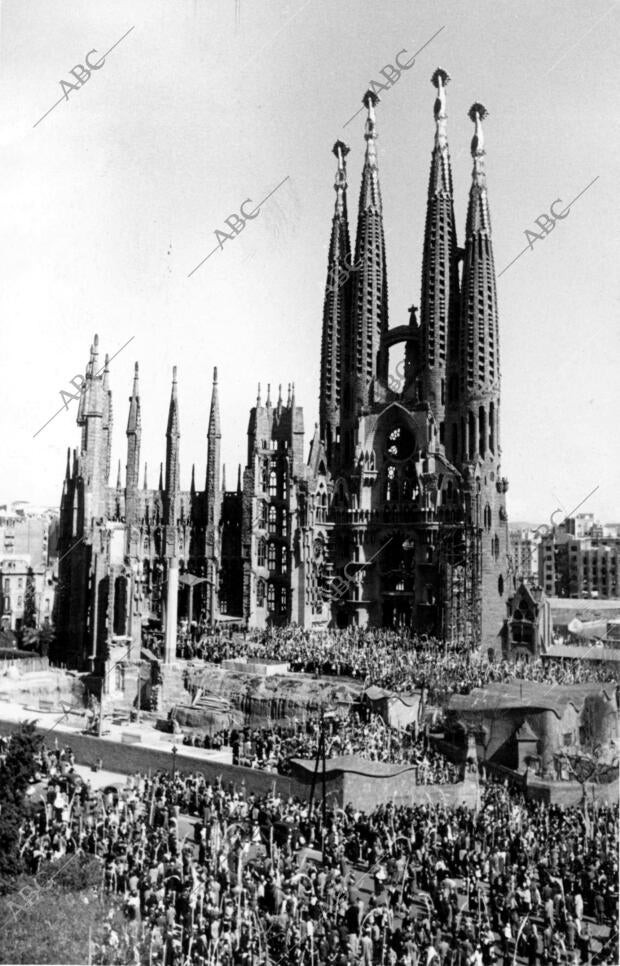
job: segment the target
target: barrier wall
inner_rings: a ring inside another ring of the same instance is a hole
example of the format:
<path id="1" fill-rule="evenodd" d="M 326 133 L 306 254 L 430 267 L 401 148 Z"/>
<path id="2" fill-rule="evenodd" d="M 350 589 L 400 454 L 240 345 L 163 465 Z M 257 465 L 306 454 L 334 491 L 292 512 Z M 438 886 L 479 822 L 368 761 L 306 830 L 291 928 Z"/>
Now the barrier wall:
<path id="1" fill-rule="evenodd" d="M 364 772 L 363 768 L 333 769 L 325 774 L 326 801 L 341 808 L 350 802 L 357 808 L 369 812 L 383 802 L 393 801 L 400 805 L 412 804 L 437 803 L 454 806 L 464 803 L 474 808 L 477 794 L 476 782 L 466 781 L 451 785 L 415 785 L 414 769 L 395 766 L 389 774 L 378 775 Z M 101 758 L 102 769 L 125 774 L 149 771 L 169 771 L 172 767 L 171 749 L 153 749 L 140 744 L 130 744 L 54 728 L 53 738 L 49 728 L 37 727 L 37 733 L 45 734 L 48 745 L 55 741 L 71 748 L 78 763 L 92 767 Z M 314 767 L 313 762 L 289 776 L 193 757 L 189 746 L 177 745 L 176 768 L 181 772 L 199 772 L 212 782 L 219 776 L 224 784 L 232 783 L 236 790 L 245 785 L 246 792 L 262 796 L 275 789 L 278 795 L 285 798 L 292 796 L 307 800 L 311 792 Z M 322 799 L 322 773 L 318 772 L 314 795 L 315 802 Z M 15 722 L 0 721 L 0 734 L 8 734 L 16 728 Z"/>

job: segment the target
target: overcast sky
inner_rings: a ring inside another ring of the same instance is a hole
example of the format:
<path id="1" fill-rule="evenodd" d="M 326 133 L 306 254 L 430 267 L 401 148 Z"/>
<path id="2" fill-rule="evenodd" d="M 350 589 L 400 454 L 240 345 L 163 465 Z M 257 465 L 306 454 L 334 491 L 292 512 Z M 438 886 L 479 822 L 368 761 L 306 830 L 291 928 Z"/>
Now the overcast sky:
<path id="1" fill-rule="evenodd" d="M 0 499 L 59 503 L 67 447 L 79 445 L 75 401 L 34 436 L 61 405 L 74 375 L 84 371 L 93 334 L 98 331 L 102 352 L 113 354 L 132 338 L 110 367 L 115 417 L 114 462 L 125 459 L 127 409 L 134 361 L 140 361 L 143 427 L 142 452 L 153 487 L 163 455 L 172 365 L 179 366 L 182 486 L 189 487 L 192 461 L 203 483 L 212 368 L 219 367 L 223 448 L 229 487 L 245 457 L 248 413 L 256 398 L 256 384 L 296 382 L 296 401 L 304 407 L 307 444 L 317 417 L 321 317 L 334 190 L 333 142 L 341 137 L 349 144 L 350 212 L 356 211 L 363 151 L 363 112 L 347 125 L 370 81 L 404 49 L 408 58 L 438 32 L 377 106 L 378 156 L 384 207 L 391 325 L 404 323 L 410 303 L 418 304 L 428 168 L 434 133 L 432 72 L 439 65 L 448 70 L 448 128 L 455 186 L 458 233 L 462 242 L 471 169 L 469 106 L 478 99 L 490 112 L 485 124 L 488 182 L 498 274 L 528 245 L 525 232 L 558 199 L 557 212 L 588 187 L 556 228 L 524 253 L 498 280 L 502 377 L 502 470 L 509 480 L 509 515 L 514 520 L 545 521 L 558 505 L 569 511 L 597 485 L 599 489 L 583 508 L 608 521 L 620 519 L 618 278 L 619 250 L 618 2 L 455 0 L 168 0 L 3 0 L 1 7 L 0 161 L 2 453 Z M 188 274 L 217 244 L 216 232 L 247 198 L 256 204 L 286 178 L 253 221 L 188 278 Z M 98 71 L 36 124 L 63 94 L 59 80 L 72 80 L 70 70 L 110 48 L 132 28 Z"/>

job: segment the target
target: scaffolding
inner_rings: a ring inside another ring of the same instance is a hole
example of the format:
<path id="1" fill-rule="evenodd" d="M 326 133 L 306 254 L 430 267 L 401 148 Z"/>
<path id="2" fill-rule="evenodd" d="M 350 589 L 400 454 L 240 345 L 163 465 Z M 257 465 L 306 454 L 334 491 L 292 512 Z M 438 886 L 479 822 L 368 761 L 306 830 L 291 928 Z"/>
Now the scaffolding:
<path id="1" fill-rule="evenodd" d="M 440 524 L 439 528 L 437 553 L 439 569 L 441 613 L 440 617 L 441 635 L 447 647 L 453 647 L 460 643 L 470 642 L 473 649 L 479 647 L 481 640 L 482 585 L 481 532 L 479 525 L 479 499 L 477 496 L 472 503 L 472 522 L 457 524 Z"/>

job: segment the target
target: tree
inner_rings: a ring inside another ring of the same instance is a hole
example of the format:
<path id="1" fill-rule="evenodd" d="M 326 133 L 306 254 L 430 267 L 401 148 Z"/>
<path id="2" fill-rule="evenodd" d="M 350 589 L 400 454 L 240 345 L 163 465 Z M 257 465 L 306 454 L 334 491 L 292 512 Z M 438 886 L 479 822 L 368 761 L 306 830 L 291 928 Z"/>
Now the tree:
<path id="1" fill-rule="evenodd" d="M 36 734 L 34 722 L 22 722 L 13 734 L 4 761 L 0 766 L 0 881 L 10 879 L 21 871 L 22 865 L 19 849 L 19 829 L 26 810 L 26 790 L 38 767 L 36 756 L 42 744 L 42 737 Z"/>
<path id="2" fill-rule="evenodd" d="M 23 624 L 24 628 L 35 628 L 37 624 L 37 612 L 34 570 L 30 567 L 27 572 L 24 599 Z"/>
<path id="3" fill-rule="evenodd" d="M 42 736 L 36 733 L 34 721 L 20 723 L 17 729 L 12 734 L 4 762 L 0 766 L 0 804 L 7 802 L 12 802 L 17 806 L 23 808 L 25 793 L 30 781 L 35 775 L 39 767 L 37 760 L 43 741 Z"/>

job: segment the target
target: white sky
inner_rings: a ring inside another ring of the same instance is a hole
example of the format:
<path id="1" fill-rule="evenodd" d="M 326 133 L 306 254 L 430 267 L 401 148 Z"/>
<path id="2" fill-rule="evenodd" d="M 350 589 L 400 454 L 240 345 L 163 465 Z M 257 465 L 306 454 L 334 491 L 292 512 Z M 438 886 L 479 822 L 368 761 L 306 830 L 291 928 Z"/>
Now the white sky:
<path id="1" fill-rule="evenodd" d="M 597 484 L 599 489 L 583 508 L 608 521 L 620 519 L 618 282 L 619 246 L 618 3 L 515 0 L 382 0 L 239 0 L 214 0 L 4 0 L 1 6 L 0 74 L 1 390 L 1 498 L 58 504 L 67 448 L 78 444 L 74 402 L 33 439 L 34 434 L 62 404 L 60 393 L 84 369 L 94 331 L 104 352 L 114 353 L 133 336 L 133 341 L 112 363 L 115 421 L 114 458 L 125 464 L 125 427 L 134 360 L 140 361 L 143 423 L 142 457 L 154 486 L 164 451 L 171 368 L 179 365 L 182 485 L 187 488 L 194 461 L 199 486 L 204 478 L 212 366 L 219 366 L 223 448 L 229 487 L 246 457 L 247 414 L 256 397 L 256 384 L 296 382 L 297 402 L 304 406 L 307 444 L 317 417 L 321 315 L 334 191 L 333 141 L 341 137 L 349 144 L 350 212 L 356 212 L 363 148 L 363 112 L 344 129 L 372 78 L 404 48 L 411 54 L 444 27 L 377 107 L 378 150 L 387 246 L 391 325 L 406 322 L 408 305 L 418 304 L 427 182 L 434 127 L 431 73 L 441 64 L 453 77 L 447 93 L 459 244 L 462 240 L 471 167 L 469 106 L 478 99 L 490 110 L 485 126 L 489 191 L 498 273 L 526 246 L 525 229 L 559 197 L 565 204 L 599 177 L 548 237 L 522 256 L 498 281 L 501 332 L 503 473 L 510 479 L 510 519 L 542 521 L 559 505 L 570 511 Z M 288 175 L 288 180 L 240 235 L 217 252 L 189 279 L 188 274 L 217 244 L 214 232 L 248 198 L 257 203 Z M 87 83 L 32 128 L 62 94 L 59 81 L 94 48 L 101 54 L 134 27 Z"/>

